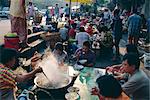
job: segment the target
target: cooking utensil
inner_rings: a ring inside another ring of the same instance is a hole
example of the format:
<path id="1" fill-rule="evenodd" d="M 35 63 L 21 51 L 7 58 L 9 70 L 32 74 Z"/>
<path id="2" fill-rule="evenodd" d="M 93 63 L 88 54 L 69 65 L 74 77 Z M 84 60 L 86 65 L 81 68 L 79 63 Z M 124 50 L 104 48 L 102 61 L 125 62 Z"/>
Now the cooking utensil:
<path id="1" fill-rule="evenodd" d="M 50 81 L 46 74 L 43 72 L 44 76 Z"/>

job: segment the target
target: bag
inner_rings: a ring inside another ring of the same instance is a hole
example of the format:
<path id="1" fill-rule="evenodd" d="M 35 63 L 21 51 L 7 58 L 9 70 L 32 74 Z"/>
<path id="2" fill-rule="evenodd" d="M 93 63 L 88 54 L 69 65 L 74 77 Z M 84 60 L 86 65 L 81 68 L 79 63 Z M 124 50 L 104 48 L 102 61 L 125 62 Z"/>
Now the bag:
<path id="1" fill-rule="evenodd" d="M 113 43 L 114 45 L 113 41 L 113 37 L 111 33 L 112 32 L 107 32 L 104 36 L 104 38 L 102 42 L 102 45 L 105 47 L 113 47 Z"/>

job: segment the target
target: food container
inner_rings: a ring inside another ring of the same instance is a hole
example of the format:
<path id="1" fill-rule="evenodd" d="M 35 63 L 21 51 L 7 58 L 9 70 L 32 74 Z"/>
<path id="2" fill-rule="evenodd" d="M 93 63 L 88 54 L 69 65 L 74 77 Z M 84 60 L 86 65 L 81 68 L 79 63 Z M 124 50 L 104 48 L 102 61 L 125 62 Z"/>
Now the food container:
<path id="1" fill-rule="evenodd" d="M 69 100 L 76 100 L 80 97 L 79 96 L 76 92 L 69 92 L 71 93 L 67 93 L 65 96 L 66 99 Z"/>
<path id="2" fill-rule="evenodd" d="M 4 47 L 7 48 L 12 48 L 18 50 L 19 48 L 19 42 L 20 42 L 19 38 L 16 33 L 7 33 L 4 37 Z"/>

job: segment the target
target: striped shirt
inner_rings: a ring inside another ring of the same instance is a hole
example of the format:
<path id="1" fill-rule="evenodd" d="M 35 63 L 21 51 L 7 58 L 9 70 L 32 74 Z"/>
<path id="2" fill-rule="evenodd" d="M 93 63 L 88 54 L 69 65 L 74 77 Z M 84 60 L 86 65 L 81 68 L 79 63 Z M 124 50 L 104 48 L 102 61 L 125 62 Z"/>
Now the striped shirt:
<path id="1" fill-rule="evenodd" d="M 15 96 L 14 91 L 16 84 L 16 80 L 15 82 L 16 76 L 13 72 L 12 70 L 7 67 L 3 66 L 5 65 L 0 64 L 0 99 L 5 100 L 15 100 Z"/>
<path id="2" fill-rule="evenodd" d="M 3 66 L 4 65 L 0 65 L 0 89 L 14 88 L 16 86 L 15 83 L 16 83 L 15 80 L 16 76 L 11 69 L 8 68 Z"/>

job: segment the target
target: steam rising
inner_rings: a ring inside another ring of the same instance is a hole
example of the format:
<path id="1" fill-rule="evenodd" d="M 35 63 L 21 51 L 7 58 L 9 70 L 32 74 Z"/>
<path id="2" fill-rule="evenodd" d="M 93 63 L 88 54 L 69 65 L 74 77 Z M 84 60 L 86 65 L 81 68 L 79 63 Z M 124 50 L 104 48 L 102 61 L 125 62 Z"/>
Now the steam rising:
<path id="1" fill-rule="evenodd" d="M 68 74 L 65 74 L 60 71 L 60 67 L 61 67 L 63 66 L 59 66 L 57 61 L 53 54 L 51 52 L 47 52 L 46 54 L 45 52 L 45 57 L 44 58 L 39 64 L 40 67 L 42 67 L 43 71 L 46 75 L 50 82 L 52 82 L 54 84 L 58 84 L 64 82 L 65 79 L 66 81 L 67 75 Z"/>

